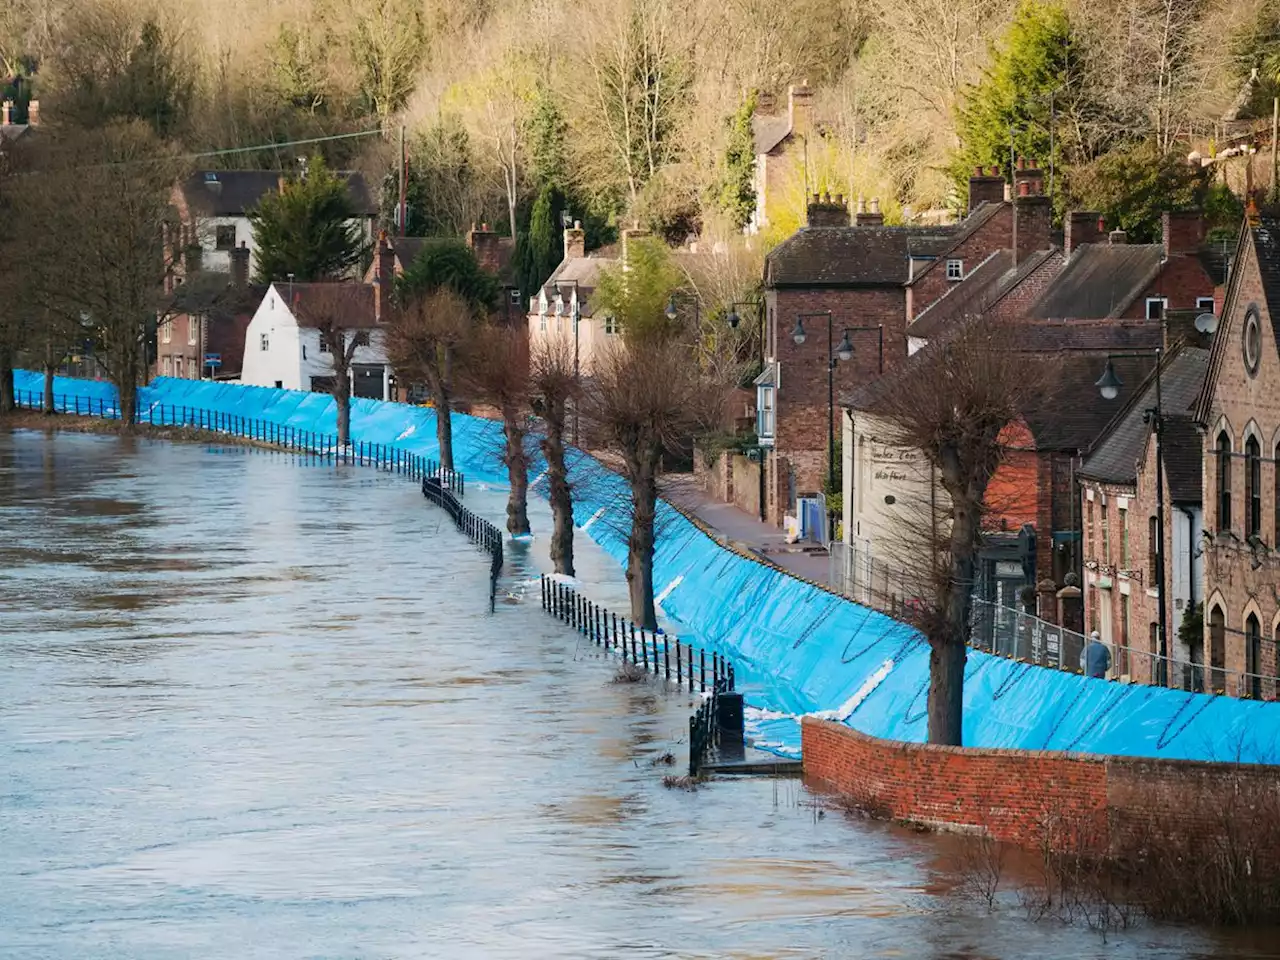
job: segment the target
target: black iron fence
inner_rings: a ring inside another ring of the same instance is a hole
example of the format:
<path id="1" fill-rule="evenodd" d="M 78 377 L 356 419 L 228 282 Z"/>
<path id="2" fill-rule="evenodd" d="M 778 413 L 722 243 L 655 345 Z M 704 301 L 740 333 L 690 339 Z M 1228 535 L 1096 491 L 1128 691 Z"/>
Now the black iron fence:
<path id="1" fill-rule="evenodd" d="M 690 774 L 695 776 L 706 750 L 715 743 L 716 697 L 734 690 L 734 667 L 724 656 L 669 637 L 665 633 L 650 631 L 586 598 L 567 585 L 543 574 L 541 578 L 542 607 L 608 652 L 618 654 L 624 664 L 631 664 L 688 690 L 711 694 L 690 721 Z"/>
<path id="2" fill-rule="evenodd" d="M 152 426 L 182 427 L 244 438 L 324 461 L 372 466 L 417 479 L 437 478 L 443 489 L 457 496 L 465 495 L 465 477 L 461 472 L 441 468 L 437 461 L 392 445 L 355 441 L 342 446 L 336 436 L 229 413 L 182 405 L 155 404 L 139 408 L 136 422 Z M 114 403 L 98 398 L 56 396 L 54 406 L 57 412 L 119 420 L 119 411 Z M 43 410 L 43 394 L 35 391 L 17 391 L 16 406 L 24 408 Z"/>
<path id="3" fill-rule="evenodd" d="M 719 745 L 721 732 L 725 727 L 721 699 L 724 694 L 733 694 L 732 669 L 727 675 L 716 679 L 713 684 L 710 697 L 706 699 L 690 719 L 690 751 L 689 772 L 690 776 L 697 776 L 700 768 L 708 752 Z M 737 734 L 737 745 L 741 744 L 741 730 Z M 739 716 L 741 711 L 739 702 Z"/>
<path id="4" fill-rule="evenodd" d="M 491 559 L 490 578 L 490 611 L 495 608 L 497 583 L 504 561 L 503 534 L 496 526 L 465 508 L 440 476 L 427 476 L 422 478 L 422 493 L 428 500 L 445 510 L 454 522 L 456 527 L 489 554 Z"/>

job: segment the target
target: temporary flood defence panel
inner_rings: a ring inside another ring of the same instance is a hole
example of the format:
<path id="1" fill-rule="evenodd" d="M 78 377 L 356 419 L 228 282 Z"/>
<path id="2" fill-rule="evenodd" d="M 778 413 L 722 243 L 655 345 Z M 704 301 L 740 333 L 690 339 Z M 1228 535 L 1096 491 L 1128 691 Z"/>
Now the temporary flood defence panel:
<path id="1" fill-rule="evenodd" d="M 699 644 L 726 654 L 735 663 L 737 684 L 753 709 L 748 723 L 759 745 L 789 756 L 799 751 L 798 715 L 817 712 L 873 736 L 921 743 L 925 739 L 929 647 L 911 627 L 722 547 L 665 502 L 659 508 L 655 580 L 665 614 L 697 637 Z M 973 746 L 1253 763 L 1280 763 L 1280 703 L 1255 702 L 1086 678 L 971 651 L 966 670 L 963 740 Z M 334 403 L 327 395 L 162 377 L 141 391 L 140 418 L 162 420 L 171 406 L 233 414 L 325 434 L 337 432 Z M 585 453 L 570 452 L 577 524 L 622 565 L 626 561 L 627 520 L 625 482 Z M 391 445 L 431 458 L 438 454 L 434 410 L 358 398 L 352 402 L 352 439 Z M 498 457 L 502 427 L 497 422 L 454 414 L 455 466 L 472 478 L 506 482 Z M 102 383 L 58 378 L 56 394 L 109 399 L 115 395 Z M 40 391 L 41 376 L 19 371 L 17 389 Z M 532 491 L 546 495 L 542 463 L 534 462 Z"/>

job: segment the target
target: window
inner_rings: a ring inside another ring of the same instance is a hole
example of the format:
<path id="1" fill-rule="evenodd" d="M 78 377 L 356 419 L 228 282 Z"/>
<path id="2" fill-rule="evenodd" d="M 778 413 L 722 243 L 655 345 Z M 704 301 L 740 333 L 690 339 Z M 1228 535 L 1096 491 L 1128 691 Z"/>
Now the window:
<path id="1" fill-rule="evenodd" d="M 167 320 L 162 324 L 161 333 L 161 341 L 164 343 L 170 343 L 172 338 L 172 320 Z"/>
<path id="2" fill-rule="evenodd" d="M 183 357 L 179 355 L 174 357 L 174 376 L 181 379 L 184 375 L 183 370 Z"/>
<path id="3" fill-rule="evenodd" d="M 172 375 L 172 361 L 170 355 L 165 355 L 163 358 L 163 375 L 167 377 Z"/>
<path id="4" fill-rule="evenodd" d="M 1220 533 L 1230 531 L 1232 522 L 1231 511 L 1231 439 L 1225 430 L 1219 433 L 1216 449 L 1216 474 L 1218 491 L 1217 514 L 1217 528 Z"/>
<path id="5" fill-rule="evenodd" d="M 1256 377 L 1259 367 L 1261 355 L 1261 332 L 1259 315 L 1256 307 L 1251 305 L 1246 315 L 1242 338 L 1243 357 L 1246 370 L 1251 378 Z"/>
<path id="6" fill-rule="evenodd" d="M 1085 533 L 1086 549 L 1091 553 L 1093 549 L 1094 525 L 1094 501 L 1090 498 L 1086 502 Z"/>
<path id="7" fill-rule="evenodd" d="M 1167 308 L 1168 302 L 1166 298 L 1154 297 L 1146 299 L 1146 319 L 1151 320 L 1158 320 L 1163 318 L 1164 312 Z"/>
<path id="8" fill-rule="evenodd" d="M 301 352 L 302 360 L 306 361 L 307 357 L 307 349 L 305 344 L 301 344 Z"/>
<path id="9" fill-rule="evenodd" d="M 515 288 L 511 288 L 509 292 L 511 305 L 520 305 L 522 300 L 521 291 Z"/>
<path id="10" fill-rule="evenodd" d="M 1160 540 L 1157 516 L 1150 516 L 1148 522 L 1148 551 L 1146 584 L 1155 585 L 1155 573 L 1158 563 L 1158 550 L 1160 546 Z"/>
<path id="11" fill-rule="evenodd" d="M 540 331 L 546 333 L 548 326 L 547 314 L 546 316 L 545 312 L 540 315 Z"/>
<path id="12" fill-rule="evenodd" d="M 1129 565 L 1129 544 L 1128 509 L 1119 509 L 1119 519 L 1121 530 L 1121 546 L 1120 565 L 1122 569 L 1128 569 Z"/>
<path id="13" fill-rule="evenodd" d="M 199 341 L 199 319 L 195 316 L 188 316 L 188 345 L 196 345 Z"/>
<path id="14" fill-rule="evenodd" d="M 217 250 L 224 251 L 234 250 L 236 243 L 236 229 L 234 225 L 220 225 L 215 228 L 215 245 Z"/>
<path id="15" fill-rule="evenodd" d="M 1206 312 L 1213 313 L 1215 309 L 1215 302 L 1213 297 L 1198 297 L 1196 301 L 1196 308 L 1198 312 Z"/>
<path id="16" fill-rule="evenodd" d="M 959 259 L 948 259 L 946 262 L 946 276 L 949 281 L 957 281 L 963 279 L 963 260 Z"/>
<path id="17" fill-rule="evenodd" d="M 757 434 L 760 441 L 773 438 L 775 426 L 774 388 L 770 386 L 759 386 L 758 394 Z"/>
<path id="18" fill-rule="evenodd" d="M 264 333 L 260 335 L 260 351 L 265 352 L 269 351 L 270 346 L 269 341 L 269 334 Z"/>
<path id="19" fill-rule="evenodd" d="M 319 335 L 319 353 L 329 353 L 330 349 L 328 341 L 324 333 L 322 331 Z"/>
<path id="20" fill-rule="evenodd" d="M 1101 506 L 1101 562 L 1108 565 L 1112 559 L 1109 550 L 1110 545 L 1109 530 L 1109 523 L 1107 507 L 1105 503 Z"/>
<path id="21" fill-rule="evenodd" d="M 1245 502 L 1246 538 L 1260 536 L 1261 530 L 1261 467 L 1260 446 L 1256 437 L 1250 435 L 1245 445 Z"/>
<path id="22" fill-rule="evenodd" d="M 1261 625 L 1256 615 L 1251 613 L 1245 622 L 1245 678 L 1247 695 L 1255 699 L 1261 699 Z"/>
<path id="23" fill-rule="evenodd" d="M 604 333 L 611 336 L 616 334 L 618 331 L 618 324 L 615 317 L 611 316 L 606 316 L 604 319 Z"/>
<path id="24" fill-rule="evenodd" d="M 1209 624 L 1210 656 L 1210 691 L 1220 691 L 1224 689 L 1226 680 L 1225 669 L 1225 615 L 1222 607 L 1216 606 L 1211 611 Z"/>

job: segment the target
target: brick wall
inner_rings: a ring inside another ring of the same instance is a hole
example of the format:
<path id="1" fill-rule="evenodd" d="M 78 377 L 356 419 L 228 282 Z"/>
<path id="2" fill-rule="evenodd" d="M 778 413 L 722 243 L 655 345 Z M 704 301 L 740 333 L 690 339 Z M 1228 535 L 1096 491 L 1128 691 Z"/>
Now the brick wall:
<path id="1" fill-rule="evenodd" d="M 879 815 L 931 825 L 984 830 L 1000 840 L 1036 847 L 1045 839 L 1044 823 L 1057 819 L 1093 822 L 1100 844 L 1124 839 L 1121 834 L 1146 835 L 1158 817 L 1161 826 L 1202 832 L 1217 826 L 1204 815 L 1215 808 L 1214 795 L 1221 796 L 1220 810 L 1228 808 L 1242 786 L 1275 789 L 1280 769 L 1273 767 L 1072 754 L 1057 752 L 942 747 L 872 738 L 834 722 L 805 718 L 801 727 L 805 775 Z M 1181 802 L 1192 793 L 1199 803 Z"/>
<path id="2" fill-rule="evenodd" d="M 1168 310 L 1195 310 L 1197 298 L 1214 297 L 1215 286 L 1197 256 L 1175 254 L 1167 259 L 1158 277 L 1134 301 L 1123 313 L 1125 319 L 1145 319 L 1147 298 L 1164 297 L 1168 302 Z"/>
<path id="3" fill-rule="evenodd" d="M 913 320 L 959 281 L 947 280 L 946 261 L 958 259 L 963 260 L 963 271 L 966 275 L 997 250 L 1010 248 L 1012 244 L 1012 220 L 1010 204 L 1004 203 L 997 214 L 984 223 L 954 249 L 939 257 L 911 286 L 911 311 Z"/>
<path id="4" fill-rule="evenodd" d="M 708 464 L 705 451 L 695 446 L 693 452 L 693 470 L 695 479 L 704 491 L 719 502 L 733 502 L 733 484 L 732 475 L 729 468 L 730 454 L 722 452 Z"/>
<path id="5" fill-rule="evenodd" d="M 988 311 L 990 315 L 999 320 L 1016 319 L 1022 317 L 1030 306 L 1044 291 L 1061 270 L 1064 264 L 1064 259 L 1061 253 L 1054 253 Z"/>
<path id="6" fill-rule="evenodd" d="M 839 343 L 844 326 L 884 326 L 884 369 L 906 359 L 905 294 L 902 287 L 870 287 L 851 289 L 778 290 L 769 292 L 770 339 L 780 366 L 775 447 L 777 455 L 787 459 L 795 477 L 795 489 L 799 495 L 821 491 L 825 477 L 828 445 L 828 373 L 827 322 L 825 317 L 808 317 L 803 321 L 807 337 L 803 345 L 796 345 L 790 335 L 799 315 L 831 311 L 833 315 L 833 346 Z M 834 373 L 835 415 L 838 419 L 840 399 L 865 382 L 879 376 L 879 356 L 875 331 L 851 334 L 856 354 L 851 361 L 838 363 Z M 788 511 L 786 474 L 778 470 L 775 490 L 781 492 L 782 513 Z M 838 443 L 840 424 L 835 422 Z"/>

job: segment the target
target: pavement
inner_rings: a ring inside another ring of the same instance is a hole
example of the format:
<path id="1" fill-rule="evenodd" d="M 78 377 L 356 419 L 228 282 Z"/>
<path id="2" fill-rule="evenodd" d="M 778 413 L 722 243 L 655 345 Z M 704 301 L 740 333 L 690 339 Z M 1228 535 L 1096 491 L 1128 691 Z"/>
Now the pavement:
<path id="1" fill-rule="evenodd" d="M 734 505 L 713 500 L 691 474 L 668 474 L 663 479 L 663 496 L 671 503 L 703 523 L 716 538 L 728 546 L 754 553 L 806 580 L 826 585 L 829 577 L 829 555 L 826 549 L 815 543 L 788 544 L 782 530 L 762 522 L 755 516 L 741 510 Z"/>

